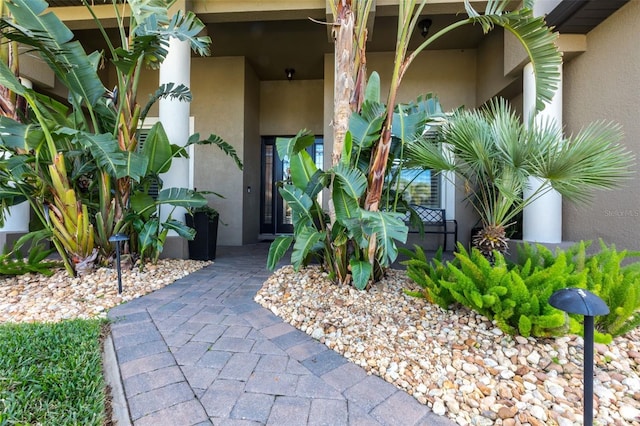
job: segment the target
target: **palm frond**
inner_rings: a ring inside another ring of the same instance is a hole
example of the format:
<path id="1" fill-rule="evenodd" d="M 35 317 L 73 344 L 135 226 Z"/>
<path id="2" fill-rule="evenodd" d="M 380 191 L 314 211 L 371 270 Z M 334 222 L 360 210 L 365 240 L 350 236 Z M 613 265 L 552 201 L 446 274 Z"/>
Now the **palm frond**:
<path id="1" fill-rule="evenodd" d="M 150 109 L 158 100 L 163 99 L 179 100 L 185 102 L 191 102 L 192 98 L 192 95 L 189 88 L 182 84 L 178 85 L 172 82 L 163 84 L 151 95 L 149 100 L 140 113 L 140 120 L 144 121 Z"/>
<path id="2" fill-rule="evenodd" d="M 580 202 L 588 202 L 593 189 L 609 189 L 617 187 L 625 180 L 631 177 L 630 167 L 634 164 L 634 156 L 629 150 L 619 143 L 623 137 L 621 127 L 617 124 L 601 121 L 592 123 L 579 132 L 575 137 L 571 137 L 554 147 L 553 155 L 548 162 L 545 177 L 550 180 L 552 186 L 569 200 Z"/>
<path id="3" fill-rule="evenodd" d="M 543 17 L 534 17 L 532 9 L 526 6 L 513 12 L 503 12 L 508 2 L 504 0 L 494 0 L 488 2 L 484 16 L 477 12 L 470 4 L 469 0 L 465 0 L 465 7 L 472 22 L 479 23 L 485 33 L 491 31 L 497 24 L 514 35 L 524 48 L 533 66 L 535 76 L 536 96 L 536 112 L 544 109 L 545 103 L 549 103 L 558 87 L 560 74 L 559 70 L 562 63 L 562 57 L 555 44 L 558 35 L 552 32 L 546 24 Z"/>
<path id="4" fill-rule="evenodd" d="M 92 107 L 105 93 L 105 89 L 97 74 L 94 64 L 78 41 L 73 41 L 73 33 L 51 12 L 45 12 L 48 6 L 44 0 L 14 0 L 5 4 L 11 12 L 14 21 L 3 18 L 0 29 L 4 36 L 11 40 L 16 41 L 32 48 L 39 53 L 43 60 L 49 65 L 56 75 L 72 93 L 72 98 L 77 96 Z"/>

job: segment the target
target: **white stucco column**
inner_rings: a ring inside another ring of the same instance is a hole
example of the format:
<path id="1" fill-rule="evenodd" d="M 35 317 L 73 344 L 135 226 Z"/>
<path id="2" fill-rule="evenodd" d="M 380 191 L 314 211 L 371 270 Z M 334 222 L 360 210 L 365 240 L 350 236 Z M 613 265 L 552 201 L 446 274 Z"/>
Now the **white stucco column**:
<path id="1" fill-rule="evenodd" d="M 528 241 L 546 243 L 560 243 L 562 239 L 562 197 L 557 191 L 551 190 L 537 199 L 523 210 L 523 240 Z M 535 113 L 535 81 L 532 64 L 528 63 L 523 70 L 523 111 L 525 121 Z M 551 102 L 540 112 L 536 116 L 535 124 L 539 123 L 541 119 L 552 119 L 562 128 L 562 66 L 561 64 L 559 86 Z M 531 177 L 529 181 L 529 188 L 525 189 L 524 194 L 525 199 L 535 192 L 543 183 L 539 178 Z"/>
<path id="2" fill-rule="evenodd" d="M 29 203 L 26 201 L 17 205 L 10 207 L 5 217 L 5 222 L 4 226 L 0 228 L 0 232 L 22 232 L 27 233 L 28 231 L 30 216 L 30 208 Z M 23 85 L 28 88 L 33 88 L 32 82 L 28 79 L 20 77 L 20 80 Z M 9 155 L 6 152 L 2 155 Z"/>
<path id="3" fill-rule="evenodd" d="M 188 41 L 182 41 L 171 37 L 167 57 L 161 65 L 159 75 L 159 84 L 173 83 L 177 85 L 182 84 L 190 88 L 190 65 L 191 56 L 190 45 Z M 159 102 L 159 118 L 163 125 L 171 144 L 185 145 L 190 135 L 189 130 L 190 103 L 174 99 L 163 98 Z M 184 158 L 173 158 L 170 170 L 162 176 L 163 182 L 163 188 L 188 188 L 191 183 L 190 179 L 189 160 Z M 184 209 L 178 208 L 172 214 L 173 219 L 184 221 Z M 162 206 L 161 220 L 165 220 L 170 210 L 169 206 Z"/>

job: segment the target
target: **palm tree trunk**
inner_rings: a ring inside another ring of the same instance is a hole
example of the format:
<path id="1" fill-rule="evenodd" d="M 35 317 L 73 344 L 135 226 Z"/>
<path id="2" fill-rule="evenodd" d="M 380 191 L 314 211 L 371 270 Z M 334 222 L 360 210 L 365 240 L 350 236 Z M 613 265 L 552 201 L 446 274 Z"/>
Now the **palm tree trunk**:
<path id="1" fill-rule="evenodd" d="M 354 59 L 353 46 L 354 17 L 350 1 L 341 0 L 337 7 L 337 14 L 334 27 L 335 40 L 334 61 L 334 101 L 333 134 L 332 166 L 337 165 L 340 161 L 342 154 L 346 132 L 348 131 L 349 121 L 352 112 L 351 105 L 351 100 L 354 88 L 353 63 Z M 335 222 L 336 218 L 335 209 L 332 198 L 328 198 L 329 214 L 331 227 Z M 333 182 L 331 182 L 330 191 L 332 191 Z"/>

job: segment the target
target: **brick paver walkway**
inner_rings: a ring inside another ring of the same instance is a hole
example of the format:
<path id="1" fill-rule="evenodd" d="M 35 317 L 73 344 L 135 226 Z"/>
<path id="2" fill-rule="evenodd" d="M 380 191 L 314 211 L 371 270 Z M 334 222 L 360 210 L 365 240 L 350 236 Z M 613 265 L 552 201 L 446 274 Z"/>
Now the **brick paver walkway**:
<path id="1" fill-rule="evenodd" d="M 376 376 L 367 375 L 363 369 L 286 323 L 253 301 L 253 296 L 270 274 L 265 268 L 268 243 L 247 246 L 219 248 L 216 263 L 153 293 L 112 309 L 109 314 L 112 323 L 112 336 L 131 420 L 134 425 L 305 425 L 453 425 L 450 420 L 436 415 L 409 395 Z"/>

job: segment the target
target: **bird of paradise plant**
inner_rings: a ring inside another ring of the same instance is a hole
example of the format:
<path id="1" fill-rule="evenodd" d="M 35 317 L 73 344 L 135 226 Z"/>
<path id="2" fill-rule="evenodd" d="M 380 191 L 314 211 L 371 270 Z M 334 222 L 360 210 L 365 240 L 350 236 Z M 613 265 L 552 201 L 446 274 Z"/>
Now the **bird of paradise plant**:
<path id="1" fill-rule="evenodd" d="M 451 24 L 429 37 L 412 52 L 408 52 L 409 41 L 427 1 L 423 0 L 400 0 L 398 12 L 398 27 L 393 71 L 386 102 L 380 102 L 379 84 L 368 84 L 366 77 L 366 57 L 367 21 L 373 1 L 330 0 L 329 4 L 334 18 L 335 50 L 334 113 L 333 121 L 334 133 L 332 166 L 325 184 L 330 188 L 329 221 L 325 228 L 309 233 L 306 221 L 294 222 L 294 237 L 281 237 L 273 243 L 268 264 L 273 267 L 293 241 L 298 268 L 310 253 L 317 252 L 321 246 L 315 243 L 326 237 L 321 258 L 335 281 L 343 284 L 353 282 L 359 289 L 381 278 L 385 268 L 397 253 L 395 241 L 402 241 L 407 229 L 396 212 L 397 198 L 392 204 L 383 199 L 383 192 L 394 156 L 393 138 L 400 140 L 401 148 L 396 152 L 403 153 L 402 147 L 418 139 L 428 117 L 428 108 L 413 108 L 397 105 L 396 100 L 400 84 L 408 68 L 416 57 L 436 40 L 462 26 L 479 24 L 485 33 L 498 26 L 515 35 L 525 48 L 534 69 L 536 92 L 536 104 L 538 111 L 551 99 L 558 84 L 561 56 L 554 44 L 556 37 L 546 25 L 543 18 L 532 16 L 533 0 L 525 0 L 521 8 L 514 11 L 506 11 L 509 0 L 489 0 L 483 14 L 476 11 L 468 0 L 464 1 L 467 17 Z M 355 142 L 358 137 L 364 137 L 370 161 L 362 171 L 351 159 L 360 158 L 362 145 Z M 298 139 L 288 144 L 294 147 L 282 153 L 301 153 Z M 349 215 L 343 221 L 339 220 L 339 208 Z M 296 225 L 306 231 L 300 232 L 295 229 Z M 283 198 L 291 205 L 291 201 L 283 194 Z M 307 167 L 308 174 L 314 171 Z"/>
<path id="2" fill-rule="evenodd" d="M 112 1 L 118 24 L 119 40 L 111 40 L 89 3 L 82 1 L 91 13 L 108 46 L 108 57 L 117 72 L 117 87 L 107 91 L 96 70 L 104 58 L 101 52 L 86 53 L 71 31 L 47 8 L 48 4 L 41 0 L 11 0 L 4 3 L 10 13 L 0 21 L 0 30 L 6 39 L 23 44 L 39 55 L 69 92 L 68 103 L 63 104 L 22 86 L 7 64 L 0 63 L 0 85 L 26 98 L 32 118 L 24 124 L 7 117 L 0 117 L 0 145 L 11 157 L 0 162 L 0 198 L 8 205 L 26 199 L 49 234 L 70 273 L 77 273 L 73 266 L 89 260 L 97 247 L 103 260 L 113 252 L 108 238 L 113 234 L 125 230 L 141 242 L 133 223 L 136 219 L 150 220 L 149 207 L 136 204 L 138 210 L 132 210 L 133 183 L 140 183 L 148 175 L 167 171 L 172 157 L 186 155 L 186 150 L 165 140 L 151 142 L 141 153 L 137 148 L 137 136 L 142 123 L 153 102 L 168 96 L 188 101 L 192 98 L 189 89 L 181 85 L 165 84 L 157 90 L 148 104 L 142 107 L 137 103 L 137 88 L 141 72 L 146 66 L 157 67 L 166 58 L 169 37 L 186 40 L 198 54 L 207 54 L 210 38 L 197 36 L 204 26 L 191 12 L 167 15 L 173 1 L 155 0 Z M 151 204 L 157 210 L 160 205 L 196 207 L 206 204 L 206 200 L 201 194 L 185 189 L 166 188 Z M 189 228 L 178 220 L 159 223 L 158 230 L 175 229 L 179 235 L 190 236 Z M 207 139 L 189 143 L 214 143 L 240 162 L 230 145 L 213 135 Z M 142 252 L 155 260 L 163 244 L 155 244 L 153 250 Z M 156 149 L 161 148 L 171 154 L 158 159 Z M 153 129 L 161 129 L 163 124 L 156 124 Z"/>

